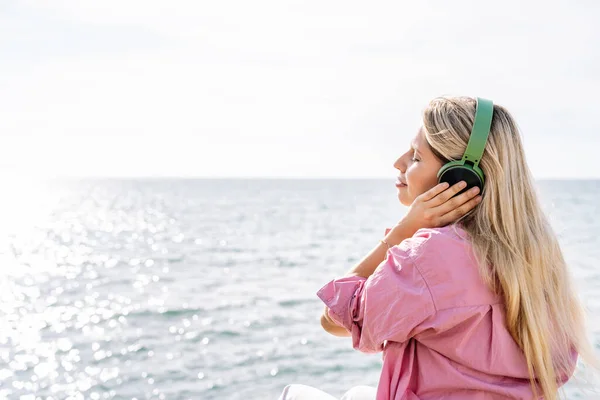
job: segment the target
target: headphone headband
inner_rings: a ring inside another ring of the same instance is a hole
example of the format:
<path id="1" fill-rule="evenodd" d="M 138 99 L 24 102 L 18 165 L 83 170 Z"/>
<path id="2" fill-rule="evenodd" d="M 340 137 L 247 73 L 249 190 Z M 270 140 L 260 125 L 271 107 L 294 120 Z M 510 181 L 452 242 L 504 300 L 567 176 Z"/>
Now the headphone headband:
<path id="1" fill-rule="evenodd" d="M 477 104 L 474 122 L 469 141 L 461 162 L 464 164 L 469 161 L 473 166 L 477 167 L 483 154 L 491 126 L 494 106 L 493 105 L 493 101 L 477 97 L 476 100 Z"/>

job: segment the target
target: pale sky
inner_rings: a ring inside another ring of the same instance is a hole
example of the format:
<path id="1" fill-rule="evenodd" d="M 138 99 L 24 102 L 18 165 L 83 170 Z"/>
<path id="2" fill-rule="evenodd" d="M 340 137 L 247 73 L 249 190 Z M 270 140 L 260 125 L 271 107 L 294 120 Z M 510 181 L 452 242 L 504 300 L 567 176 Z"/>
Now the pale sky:
<path id="1" fill-rule="evenodd" d="M 529 164 L 536 178 L 600 178 L 600 2 L 594 1 L 360 1 L 296 0 L 214 1 L 43 0 L 0 2 L 0 173 L 41 176 L 356 177 L 395 177 L 392 162 L 405 150 L 418 127 L 421 110 L 432 97 L 446 94 L 488 97 L 512 111 L 523 132 Z"/>

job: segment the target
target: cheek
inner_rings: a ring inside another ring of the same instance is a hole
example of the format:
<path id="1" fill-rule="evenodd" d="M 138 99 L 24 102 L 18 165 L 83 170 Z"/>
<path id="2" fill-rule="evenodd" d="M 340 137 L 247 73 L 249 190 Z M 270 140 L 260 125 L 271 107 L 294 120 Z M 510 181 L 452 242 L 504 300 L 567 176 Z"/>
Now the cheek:
<path id="1" fill-rule="evenodd" d="M 407 171 L 406 176 L 410 194 L 415 197 L 434 187 L 438 183 L 437 174 L 439 168 L 425 168 L 425 166 L 421 164 L 415 164 Z"/>
<path id="2" fill-rule="evenodd" d="M 423 179 L 424 179 L 422 172 L 418 165 L 412 165 L 410 169 L 406 173 L 406 178 L 408 186 L 408 192 L 412 200 L 413 199 L 423 192 L 422 189 L 424 185 Z"/>

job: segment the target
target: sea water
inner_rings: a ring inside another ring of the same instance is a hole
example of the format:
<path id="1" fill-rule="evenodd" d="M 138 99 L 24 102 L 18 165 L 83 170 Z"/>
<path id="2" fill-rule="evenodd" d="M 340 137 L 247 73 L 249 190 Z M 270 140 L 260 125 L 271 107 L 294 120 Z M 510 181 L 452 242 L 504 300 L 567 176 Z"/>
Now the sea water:
<path id="1" fill-rule="evenodd" d="M 338 397 L 354 385 L 377 385 L 381 364 L 381 354 L 363 354 L 352 349 L 350 338 L 333 337 L 322 330 L 319 319 L 324 307 L 315 292 L 329 280 L 344 274 L 374 247 L 387 228 L 400 220 L 407 210 L 397 202 L 393 179 L 382 180 L 223 179 L 90 180 L 4 185 L 0 213 L 0 399 L 276 399 L 286 384 L 299 383 L 315 386 Z M 597 349 L 600 343 L 600 181 L 539 181 L 538 185 L 541 201 L 557 233 L 565 255 L 589 313 L 590 333 Z M 584 384 L 568 383 L 567 398 L 597 398 L 583 394 Z"/>

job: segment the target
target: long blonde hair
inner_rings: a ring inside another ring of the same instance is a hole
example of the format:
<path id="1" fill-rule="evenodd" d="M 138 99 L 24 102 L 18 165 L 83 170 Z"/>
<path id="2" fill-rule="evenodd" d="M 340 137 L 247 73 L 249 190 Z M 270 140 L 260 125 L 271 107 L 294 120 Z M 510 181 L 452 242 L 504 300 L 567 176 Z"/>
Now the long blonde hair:
<path id="1" fill-rule="evenodd" d="M 587 362 L 597 366 L 592 348 L 587 340 L 584 323 L 584 313 L 574 289 L 558 240 L 540 205 L 532 176 L 527 164 L 518 127 L 506 108 L 495 105 L 491 129 L 480 165 L 486 178 L 481 204 L 459 221 L 470 236 L 483 279 L 494 290 L 503 296 L 506 309 L 506 324 L 513 338 L 525 354 L 534 396 L 543 395 L 545 400 L 557 399 L 558 380 L 564 381 L 568 376 L 572 350 Z M 440 97 L 431 101 L 423 113 L 423 122 L 427 141 L 435 155 L 443 161 L 461 159 L 468 142 L 475 115 L 476 100 L 468 97 Z"/>

